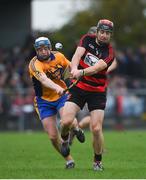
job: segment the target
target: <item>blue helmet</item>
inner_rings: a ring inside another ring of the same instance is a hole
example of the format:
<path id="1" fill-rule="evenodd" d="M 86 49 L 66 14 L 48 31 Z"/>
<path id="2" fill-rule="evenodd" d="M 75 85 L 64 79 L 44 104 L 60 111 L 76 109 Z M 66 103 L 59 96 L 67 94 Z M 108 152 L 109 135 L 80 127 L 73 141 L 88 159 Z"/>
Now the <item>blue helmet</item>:
<path id="1" fill-rule="evenodd" d="M 40 37 L 36 39 L 35 42 L 34 46 L 36 50 L 37 49 L 40 48 L 42 46 L 47 46 L 50 50 L 51 48 L 51 43 L 49 39 L 45 37 Z"/>

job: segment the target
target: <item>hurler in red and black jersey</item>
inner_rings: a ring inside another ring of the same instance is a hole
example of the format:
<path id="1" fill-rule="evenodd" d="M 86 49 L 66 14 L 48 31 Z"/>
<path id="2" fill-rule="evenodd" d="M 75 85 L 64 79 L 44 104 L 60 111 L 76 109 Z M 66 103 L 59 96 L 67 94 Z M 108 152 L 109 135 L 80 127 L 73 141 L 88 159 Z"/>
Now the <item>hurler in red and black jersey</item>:
<path id="1" fill-rule="evenodd" d="M 94 156 L 93 169 L 97 171 L 103 170 L 102 162 L 103 144 L 104 141 L 103 138 L 102 126 L 104 117 L 104 111 L 106 104 L 107 76 L 106 78 L 107 71 L 109 67 L 115 59 L 115 54 L 111 44 L 110 43 L 111 37 L 113 33 L 113 28 L 114 26 L 112 21 L 105 19 L 103 19 L 98 22 L 97 26 L 97 30 L 96 34 L 86 34 L 81 38 L 77 48 L 71 62 L 71 73 L 73 78 L 79 79 L 78 83 L 70 89 L 70 97 L 65 104 L 64 111 L 64 115 L 61 124 L 62 128 L 61 133 L 62 138 L 64 141 L 61 148 L 63 153 L 70 149 L 68 148 L 67 138 L 69 134 L 69 130 L 74 119 L 78 111 L 83 108 L 87 102 L 88 109 L 90 113 L 90 125 L 93 136 L 93 144 Z"/>
<path id="2" fill-rule="evenodd" d="M 81 39 L 78 46 L 81 47 L 85 48 L 86 50 L 81 58 L 79 62 L 79 66 L 78 67 L 79 69 L 85 69 L 96 64 L 101 60 L 103 60 L 107 65 L 107 67 L 101 71 L 89 76 L 87 76 L 87 74 L 82 77 L 82 78 L 76 86 L 84 90 L 94 92 L 105 92 L 107 87 L 107 81 L 106 72 L 109 66 L 110 66 L 114 59 L 114 51 L 111 45 L 109 44 L 101 44 L 96 42 L 96 35 L 85 34 Z M 85 70 L 84 70 L 84 74 L 85 74 Z"/>

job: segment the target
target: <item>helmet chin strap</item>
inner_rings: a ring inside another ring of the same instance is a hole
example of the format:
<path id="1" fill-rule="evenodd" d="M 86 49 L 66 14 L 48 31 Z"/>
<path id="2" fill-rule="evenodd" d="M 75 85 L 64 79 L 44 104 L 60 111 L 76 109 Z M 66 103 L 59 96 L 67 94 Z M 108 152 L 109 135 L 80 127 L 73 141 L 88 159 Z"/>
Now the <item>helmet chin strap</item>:
<path id="1" fill-rule="evenodd" d="M 51 53 L 47 56 L 46 57 L 40 56 L 37 54 L 37 59 L 40 61 L 52 60 L 56 58 L 55 57 L 54 54 L 50 52 Z"/>
<path id="2" fill-rule="evenodd" d="M 49 59 L 50 57 L 50 55 L 49 55 L 45 57 L 37 55 L 37 59 L 40 61 L 45 61 Z"/>

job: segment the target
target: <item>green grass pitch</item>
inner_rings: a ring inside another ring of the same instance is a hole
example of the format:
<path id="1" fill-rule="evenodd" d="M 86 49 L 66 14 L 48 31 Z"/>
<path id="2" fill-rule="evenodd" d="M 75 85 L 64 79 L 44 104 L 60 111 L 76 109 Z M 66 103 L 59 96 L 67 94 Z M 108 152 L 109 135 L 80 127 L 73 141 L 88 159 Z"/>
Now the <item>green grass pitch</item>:
<path id="1" fill-rule="evenodd" d="M 23 179 L 99 179 L 114 179 L 114 178 L 118 179 L 122 178 L 127 179 L 141 179 L 139 178 L 146 179 L 146 131 L 124 131 L 120 132 L 110 131 L 104 131 L 105 141 L 105 152 L 103 157 L 103 161 L 105 169 L 103 172 L 96 172 L 92 170 L 93 151 L 92 148 L 92 137 L 89 131 L 85 131 L 86 138 L 86 142 L 82 144 L 75 140 L 71 148 L 72 154 L 76 163 L 75 169 L 65 170 L 65 162 L 63 158 L 54 150 L 47 136 L 44 132 L 30 133 L 0 133 L 0 179 L 16 179 L 14 178 Z"/>

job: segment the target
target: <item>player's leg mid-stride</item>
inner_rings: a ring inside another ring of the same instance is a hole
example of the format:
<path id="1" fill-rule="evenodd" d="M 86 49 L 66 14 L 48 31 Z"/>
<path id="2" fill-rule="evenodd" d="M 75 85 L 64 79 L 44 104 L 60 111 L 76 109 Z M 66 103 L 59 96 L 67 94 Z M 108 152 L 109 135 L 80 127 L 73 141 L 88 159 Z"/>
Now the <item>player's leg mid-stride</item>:
<path id="1" fill-rule="evenodd" d="M 85 138 L 84 131 L 81 129 L 77 127 L 73 128 L 72 128 L 70 132 L 67 136 L 68 137 L 63 137 L 64 141 L 62 142 L 61 149 L 61 154 L 65 157 L 69 155 L 70 153 L 70 147 L 69 147 L 72 143 L 73 138 L 76 137 L 80 143 L 84 143 L 85 142 Z"/>

